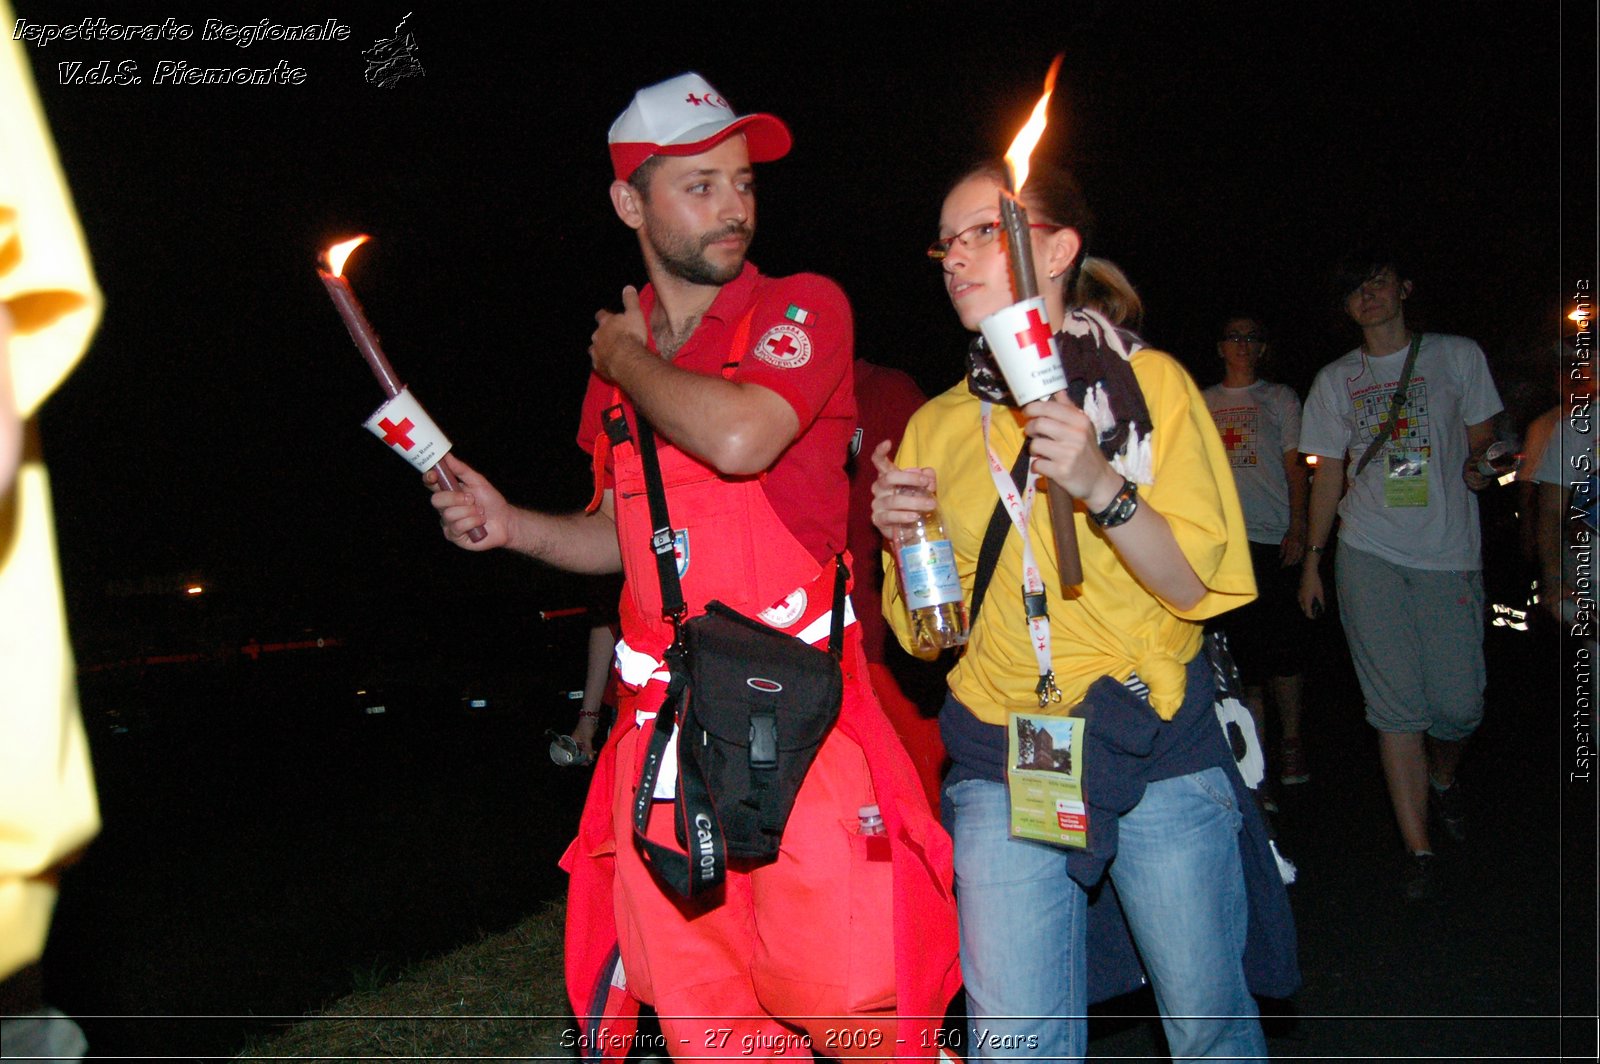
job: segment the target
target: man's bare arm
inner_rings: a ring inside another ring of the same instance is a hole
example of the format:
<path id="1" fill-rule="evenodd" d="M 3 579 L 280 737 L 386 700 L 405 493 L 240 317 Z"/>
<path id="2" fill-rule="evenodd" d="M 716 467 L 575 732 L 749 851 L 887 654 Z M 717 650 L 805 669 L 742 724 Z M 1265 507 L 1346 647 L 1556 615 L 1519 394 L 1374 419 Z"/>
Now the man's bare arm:
<path id="1" fill-rule="evenodd" d="M 601 311 L 597 315 L 598 324 L 590 351 L 596 372 L 622 389 L 662 436 L 728 475 L 752 475 L 768 469 L 799 432 L 799 420 L 789 403 L 769 388 L 681 370 L 648 349 L 646 327 L 635 290 L 630 287 L 623 290 L 624 313 Z"/>
<path id="2" fill-rule="evenodd" d="M 612 492 L 606 490 L 600 508 L 594 513 L 546 514 L 511 505 L 491 482 L 452 454 L 443 458 L 462 490 L 454 492 L 441 491 L 432 472 L 423 478 L 434 491 L 431 502 L 439 513 L 446 538 L 464 549 L 479 552 L 503 546 L 565 571 L 595 574 L 617 572 L 622 567 L 616 535 Z M 466 536 L 472 528 L 481 526 L 486 535 L 475 543 Z"/>

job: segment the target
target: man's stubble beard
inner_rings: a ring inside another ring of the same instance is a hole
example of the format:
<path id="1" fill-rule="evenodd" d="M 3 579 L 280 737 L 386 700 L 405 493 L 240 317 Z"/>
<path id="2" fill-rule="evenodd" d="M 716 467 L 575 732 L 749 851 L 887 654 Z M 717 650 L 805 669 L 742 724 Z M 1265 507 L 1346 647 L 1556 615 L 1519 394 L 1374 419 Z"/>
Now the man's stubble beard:
<path id="1" fill-rule="evenodd" d="M 705 249 L 711 244 L 734 235 L 742 235 L 746 241 L 746 252 L 753 231 L 749 226 L 731 226 L 696 239 L 676 235 L 660 236 L 647 229 L 646 234 L 656 258 L 664 270 L 680 279 L 696 285 L 722 286 L 737 278 L 742 271 L 746 255 L 742 252 L 735 262 L 726 267 L 717 267 L 706 258 Z"/>

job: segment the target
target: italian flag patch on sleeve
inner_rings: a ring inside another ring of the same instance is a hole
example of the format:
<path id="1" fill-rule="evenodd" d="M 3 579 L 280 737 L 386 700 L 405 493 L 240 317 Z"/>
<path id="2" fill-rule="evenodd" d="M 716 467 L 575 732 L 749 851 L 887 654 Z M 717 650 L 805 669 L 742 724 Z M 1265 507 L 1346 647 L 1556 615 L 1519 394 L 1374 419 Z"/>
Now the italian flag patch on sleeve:
<path id="1" fill-rule="evenodd" d="M 795 304 L 790 304 L 785 311 L 785 317 L 801 325 L 807 325 L 814 322 L 814 313 Z"/>

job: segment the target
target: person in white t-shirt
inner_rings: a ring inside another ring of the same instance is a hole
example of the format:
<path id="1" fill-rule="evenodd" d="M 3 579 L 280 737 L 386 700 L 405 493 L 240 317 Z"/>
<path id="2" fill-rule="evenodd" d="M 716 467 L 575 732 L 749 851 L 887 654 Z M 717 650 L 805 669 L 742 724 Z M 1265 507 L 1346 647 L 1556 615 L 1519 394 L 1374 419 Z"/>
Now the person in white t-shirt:
<path id="1" fill-rule="evenodd" d="M 1423 900 L 1437 893 L 1429 828 L 1430 804 L 1450 838 L 1465 841 L 1466 812 L 1456 774 L 1465 742 L 1477 728 L 1484 708 L 1483 601 L 1477 492 L 1492 481 L 1476 471 L 1477 460 L 1494 439 L 1490 420 L 1503 408 L 1479 345 L 1463 337 L 1412 332 L 1403 310 L 1413 286 L 1392 256 L 1377 253 L 1348 259 L 1339 274 L 1345 310 L 1362 330 L 1363 344 L 1322 369 L 1312 386 L 1304 411 L 1299 450 L 1320 458 L 1310 494 L 1307 548 L 1298 599 L 1307 616 L 1319 615 L 1325 595 L 1320 566 L 1336 512 L 1341 519 L 1336 575 L 1342 622 L 1366 703 L 1367 720 L 1378 730 L 1382 766 L 1402 839 L 1410 855 L 1405 874 L 1406 897 Z M 1407 378 L 1401 406 L 1391 411 L 1402 377 Z"/>
<path id="2" fill-rule="evenodd" d="M 1307 475 L 1298 450 L 1302 405 L 1292 387 L 1260 379 L 1259 371 L 1270 350 L 1266 330 L 1259 318 L 1244 314 L 1225 320 L 1217 347 L 1224 369 L 1224 381 L 1205 389 L 1204 396 L 1226 447 L 1244 513 L 1258 593 L 1257 601 L 1222 616 L 1218 621 L 1226 632 L 1243 680 L 1243 699 L 1255 719 L 1258 734 L 1266 747 L 1264 686 L 1271 693 L 1281 735 L 1276 767 L 1282 784 L 1300 784 L 1310 779 L 1300 735 L 1304 637 L 1295 629 L 1305 624 L 1297 609 L 1298 566 L 1304 554 L 1307 525 Z"/>
<path id="3" fill-rule="evenodd" d="M 1560 408 L 1557 426 L 1530 477 L 1538 493 L 1528 519 L 1534 524 L 1539 574 L 1540 602 L 1570 638 L 1594 642 L 1595 626 L 1592 619 L 1594 592 L 1585 570 L 1596 538 L 1596 457 L 1594 423 L 1587 401 L 1572 396 L 1592 393 L 1594 372 L 1591 361 L 1570 360 L 1563 369 L 1577 372 L 1580 389 L 1562 391 L 1567 404 Z"/>
<path id="4" fill-rule="evenodd" d="M 1524 435 L 1523 460 L 1517 472 L 1521 547 L 1525 559 L 1537 568 L 1539 603 L 1561 628 L 1570 631 L 1578 617 L 1575 581 L 1576 564 L 1587 543 L 1577 539 L 1584 526 L 1568 508 L 1571 500 L 1581 512 L 1588 501 L 1588 488 L 1578 499 L 1568 500 L 1574 486 L 1589 482 L 1596 470 L 1592 408 L 1595 380 L 1593 353 L 1568 341 L 1558 360 L 1559 401 L 1533 421 Z"/>

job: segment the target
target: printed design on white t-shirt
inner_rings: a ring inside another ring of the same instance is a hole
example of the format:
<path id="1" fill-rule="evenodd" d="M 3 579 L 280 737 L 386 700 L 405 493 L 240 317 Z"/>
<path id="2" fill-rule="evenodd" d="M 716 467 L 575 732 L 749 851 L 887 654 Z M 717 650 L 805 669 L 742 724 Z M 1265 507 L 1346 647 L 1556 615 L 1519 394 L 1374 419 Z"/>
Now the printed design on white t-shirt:
<path id="1" fill-rule="evenodd" d="M 1409 383 L 1390 444 L 1404 451 L 1431 457 L 1429 410 L 1426 378 L 1414 377 Z M 1356 419 L 1356 442 L 1353 452 L 1360 455 L 1382 431 L 1390 409 L 1397 382 L 1384 385 L 1372 385 L 1351 393 Z"/>
<path id="2" fill-rule="evenodd" d="M 1259 420 L 1262 410 L 1255 406 L 1214 410 L 1213 416 L 1232 467 L 1237 468 L 1253 467 L 1259 464 Z"/>

